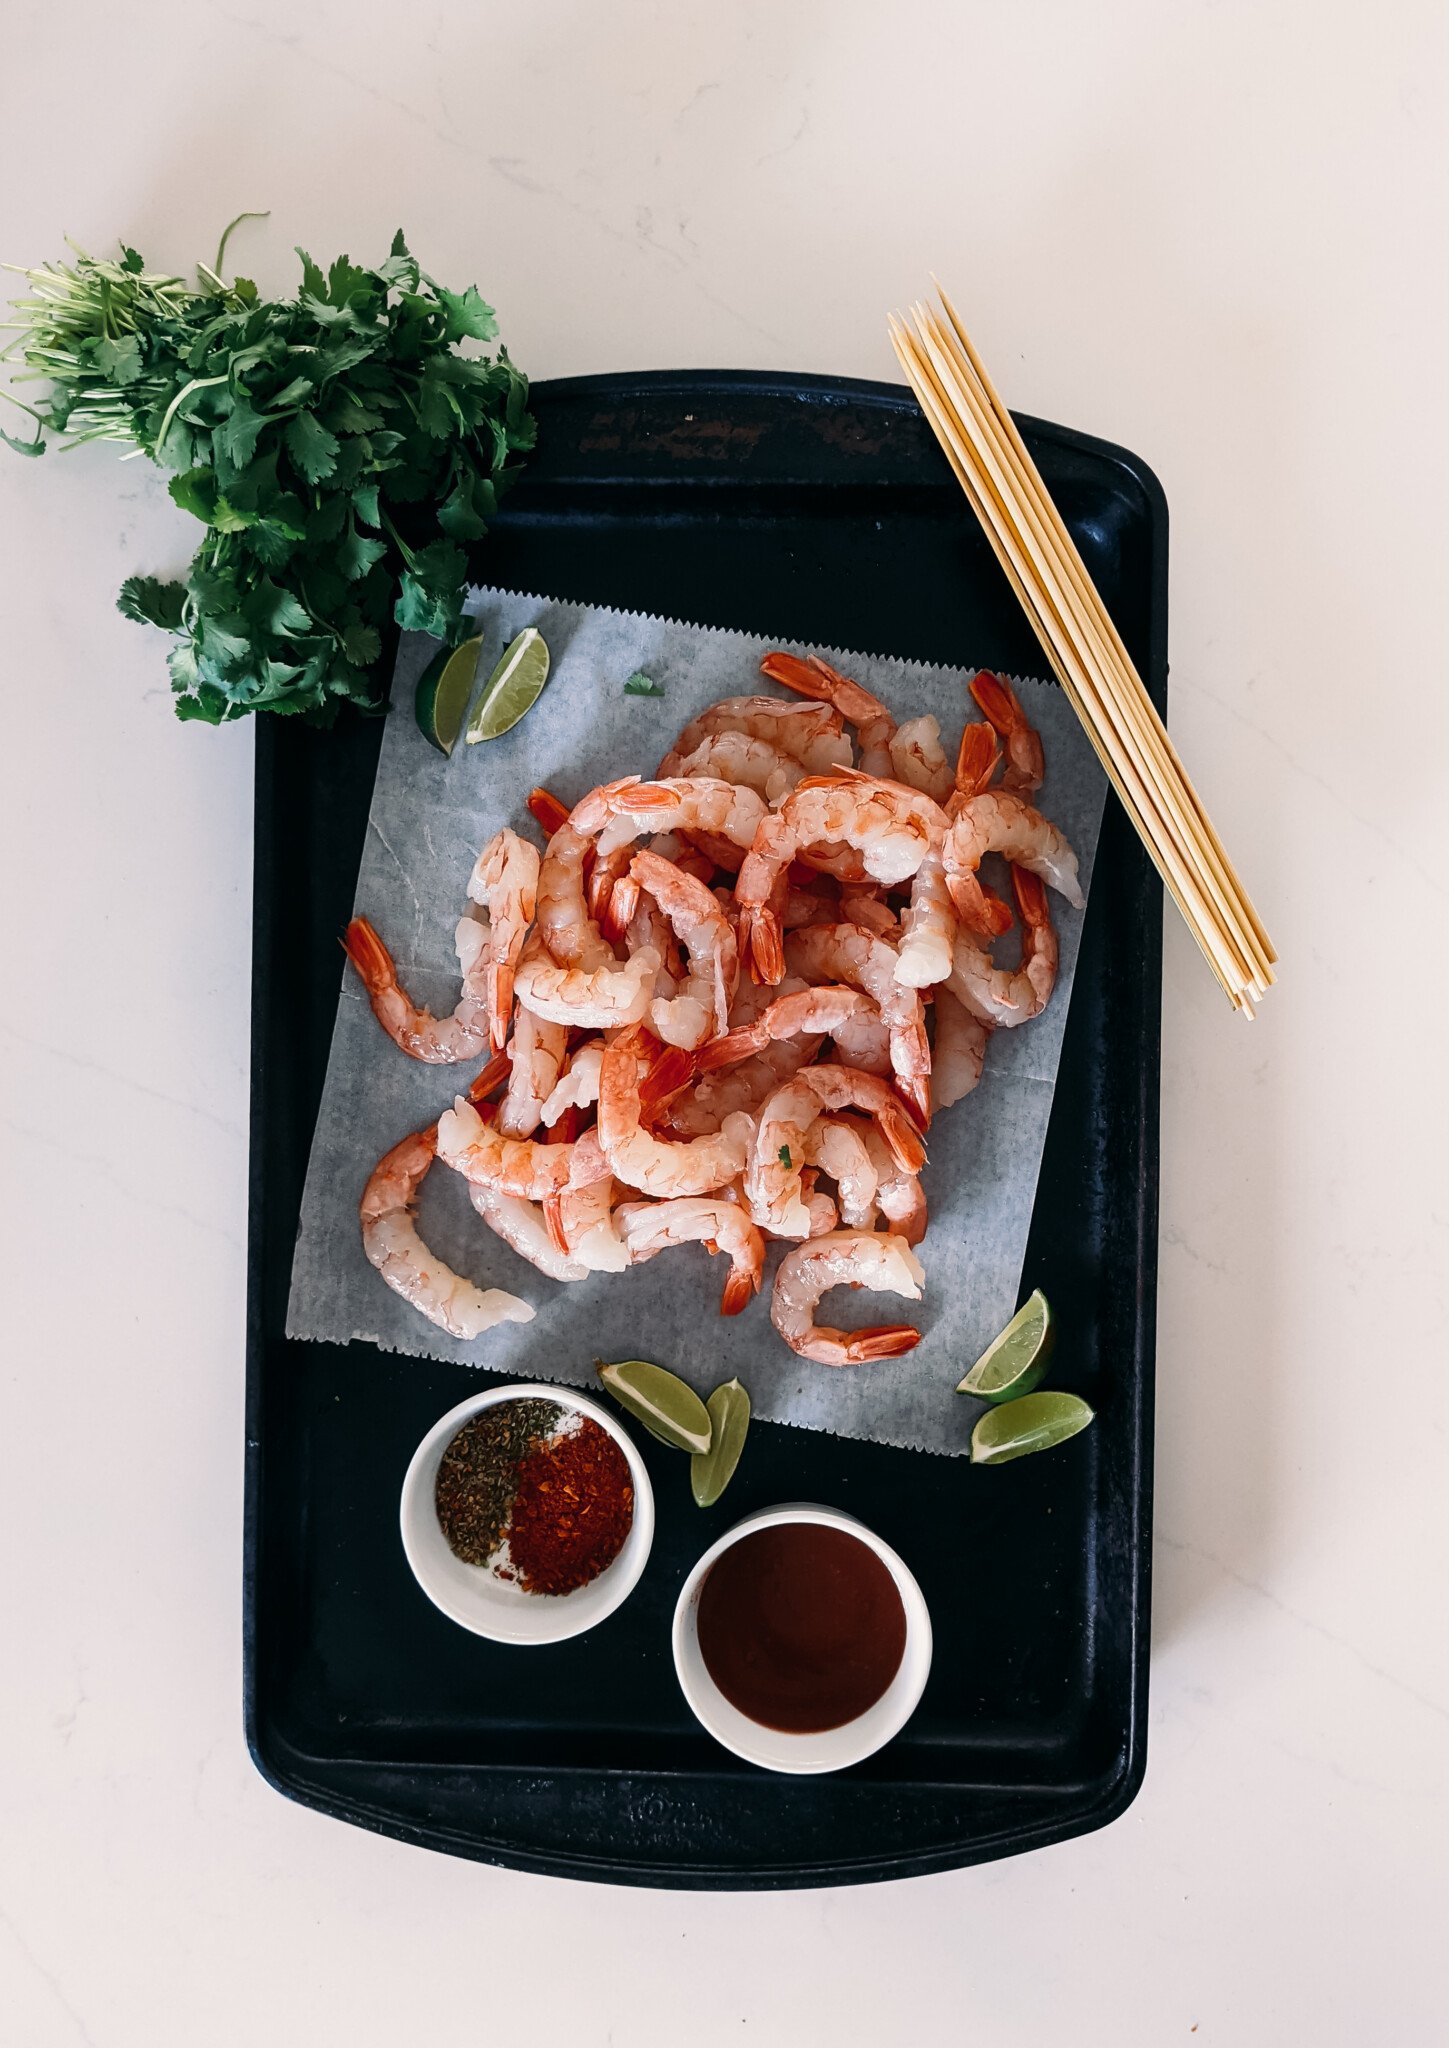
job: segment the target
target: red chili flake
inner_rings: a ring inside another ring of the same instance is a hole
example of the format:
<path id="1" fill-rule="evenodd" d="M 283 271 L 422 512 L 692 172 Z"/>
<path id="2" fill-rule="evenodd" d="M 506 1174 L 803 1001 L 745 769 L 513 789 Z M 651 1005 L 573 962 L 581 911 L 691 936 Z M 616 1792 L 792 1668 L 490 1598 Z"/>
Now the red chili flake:
<path id="1" fill-rule="evenodd" d="M 570 1593 L 597 1577 L 619 1555 L 633 1522 L 633 1491 L 627 1460 L 615 1440 L 595 1422 L 584 1417 L 577 1428 L 538 1445 L 517 1463 L 518 1486 L 508 1533 L 511 1559 L 523 1588 L 529 1592 L 558 1595 Z"/>

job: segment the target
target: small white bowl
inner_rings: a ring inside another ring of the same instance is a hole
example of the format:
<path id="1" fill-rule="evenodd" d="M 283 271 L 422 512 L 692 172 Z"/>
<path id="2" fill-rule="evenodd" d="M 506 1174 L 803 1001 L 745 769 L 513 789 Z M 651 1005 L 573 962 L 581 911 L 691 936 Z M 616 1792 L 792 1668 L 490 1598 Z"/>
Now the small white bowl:
<path id="1" fill-rule="evenodd" d="M 654 1502 L 650 1481 L 637 1451 L 614 1417 L 593 1401 L 568 1389 L 541 1384 L 504 1385 L 469 1397 L 441 1417 L 422 1440 L 409 1463 L 401 1494 L 400 1521 L 403 1548 L 420 1587 L 442 1612 L 465 1629 L 495 1641 L 519 1645 L 555 1644 L 595 1627 L 619 1607 L 636 1585 L 649 1554 L 654 1530 Z M 493 1405 L 523 1399 L 542 1399 L 595 1421 L 619 1445 L 628 1463 L 634 1492 L 632 1525 L 617 1558 L 590 1583 L 566 1595 L 533 1594 L 495 1575 L 488 1567 L 465 1564 L 449 1547 L 438 1520 L 435 1502 L 436 1475 L 445 1449 L 465 1423 Z"/>
<path id="2" fill-rule="evenodd" d="M 918 1583 L 898 1554 L 856 1518 L 837 1510 L 809 1503 L 793 1503 L 755 1513 L 738 1523 L 702 1555 L 682 1586 L 673 1620 L 673 1652 L 677 1676 L 689 1706 L 706 1730 L 727 1749 L 762 1768 L 789 1774 L 818 1774 L 842 1769 L 872 1755 L 901 1730 L 919 1703 L 932 1663 L 932 1631 L 928 1609 Z M 774 1525 L 807 1523 L 841 1530 L 863 1542 L 890 1570 L 906 1614 L 906 1639 L 900 1667 L 882 1697 L 861 1716 L 837 1728 L 818 1732 L 798 1733 L 770 1729 L 743 1714 L 724 1696 L 709 1673 L 698 1644 L 697 1619 L 700 1592 L 709 1570 L 725 1551 L 746 1536 Z"/>

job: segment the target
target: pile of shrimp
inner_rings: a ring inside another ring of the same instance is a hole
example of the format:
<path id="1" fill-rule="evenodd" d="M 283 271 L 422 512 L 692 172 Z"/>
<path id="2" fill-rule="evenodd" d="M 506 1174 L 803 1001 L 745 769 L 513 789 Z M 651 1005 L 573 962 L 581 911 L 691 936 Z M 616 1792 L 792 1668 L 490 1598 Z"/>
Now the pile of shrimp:
<path id="1" fill-rule="evenodd" d="M 978 1086 L 992 1033 L 1035 1019 L 1051 997 L 1059 957 L 1047 890 L 1082 907 L 1074 851 L 1031 801 L 1044 777 L 1041 741 L 1008 683 L 984 671 L 969 686 L 974 705 L 952 765 L 932 716 L 898 723 L 880 699 L 823 661 L 772 652 L 761 672 L 795 695 L 726 698 L 690 722 L 648 781 L 634 774 L 592 789 L 571 809 L 541 788 L 527 799 L 546 849 L 504 828 L 479 855 L 456 934 L 462 993 L 452 1014 L 436 1018 L 406 995 L 384 942 L 364 917 L 353 920 L 344 942 L 384 1032 L 413 1059 L 485 1064 L 429 1129 L 405 1137 L 376 1166 L 360 1202 L 364 1250 L 388 1284 L 448 1333 L 470 1339 L 500 1321 L 532 1318 L 529 1303 L 454 1275 L 421 1241 L 414 1214 L 420 1184 L 436 1158 L 464 1177 L 481 1221 L 553 1281 L 630 1268 L 687 1243 L 729 1260 L 720 1312 L 737 1314 L 762 1287 L 769 1240 L 787 1245 L 772 1278 L 771 1321 L 795 1353 L 833 1367 L 901 1355 L 920 1340 L 908 1322 L 848 1331 L 815 1320 L 825 1293 L 843 1285 L 920 1300 L 927 1205 L 920 1181 L 930 1120 Z M 1015 910 L 982 879 L 987 854 L 1005 856 Z M 1019 920 L 1020 964 L 998 966 L 991 948 Z"/>

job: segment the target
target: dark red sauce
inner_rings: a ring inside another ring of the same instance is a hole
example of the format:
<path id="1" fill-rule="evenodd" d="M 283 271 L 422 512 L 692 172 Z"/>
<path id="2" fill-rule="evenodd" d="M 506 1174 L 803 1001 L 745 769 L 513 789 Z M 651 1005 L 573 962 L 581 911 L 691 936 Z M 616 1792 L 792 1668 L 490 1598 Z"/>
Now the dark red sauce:
<path id="1" fill-rule="evenodd" d="M 906 1639 L 906 1611 L 889 1569 L 867 1545 L 841 1529 L 791 1522 L 752 1532 L 728 1549 L 709 1570 L 698 1597 L 698 1646 L 711 1678 L 731 1704 L 755 1722 L 783 1732 L 812 1733 L 835 1729 L 859 1717 L 884 1695 L 901 1665 Z"/>

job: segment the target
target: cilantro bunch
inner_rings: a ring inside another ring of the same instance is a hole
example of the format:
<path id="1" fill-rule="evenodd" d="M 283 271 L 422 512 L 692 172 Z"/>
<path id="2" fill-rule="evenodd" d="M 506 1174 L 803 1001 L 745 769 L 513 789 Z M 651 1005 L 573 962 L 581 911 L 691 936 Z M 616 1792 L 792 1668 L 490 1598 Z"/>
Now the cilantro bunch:
<path id="1" fill-rule="evenodd" d="M 461 344 L 493 339 L 496 320 L 474 287 L 452 293 L 421 272 L 399 232 L 386 262 L 367 270 L 340 256 L 325 273 L 301 250 L 302 286 L 293 301 L 263 301 L 249 279 L 222 280 L 225 235 L 214 267 L 199 266 L 199 287 L 149 271 L 133 249 L 113 263 L 87 257 L 29 272 L 30 296 L 18 305 L 20 377 L 47 380 L 31 439 L 2 436 L 23 454 L 43 453 L 47 430 L 72 445 L 94 439 L 123 441 L 171 472 L 170 496 L 206 529 L 184 583 L 129 577 L 117 600 L 122 613 L 175 635 L 169 663 L 177 716 L 218 724 L 263 709 L 329 725 L 344 702 L 378 711 L 386 699 L 380 656 L 388 619 L 448 639 L 459 629 L 467 544 L 479 538 L 535 436 L 526 380 L 506 357 L 461 353 Z"/>

